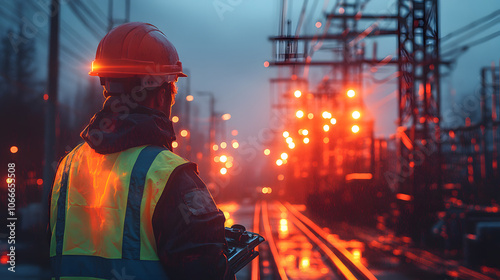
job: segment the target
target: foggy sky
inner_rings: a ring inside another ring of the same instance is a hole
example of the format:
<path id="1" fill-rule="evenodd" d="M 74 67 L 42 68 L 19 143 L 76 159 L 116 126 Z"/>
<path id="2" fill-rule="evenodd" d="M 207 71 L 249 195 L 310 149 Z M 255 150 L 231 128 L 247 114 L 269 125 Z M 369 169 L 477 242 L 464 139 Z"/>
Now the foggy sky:
<path id="1" fill-rule="evenodd" d="M 270 91 L 269 78 L 278 76 L 276 69 L 263 67 L 263 62 L 271 59 L 271 44 L 267 38 L 278 33 L 278 27 L 280 0 L 221 0 L 220 3 L 229 3 L 231 9 L 222 13 L 214 7 L 215 0 L 186 0 L 182 1 L 152 0 L 140 1 L 132 0 L 131 21 L 148 22 L 155 25 L 164 32 L 177 49 L 184 67 L 190 71 L 193 92 L 200 91 L 213 91 L 217 98 L 217 111 L 231 113 L 233 117 L 228 124 L 229 130 L 236 129 L 240 130 L 239 140 L 254 135 L 267 126 L 270 113 L 269 95 Z M 86 60 L 76 59 L 79 63 L 62 56 L 60 91 L 62 102 L 70 103 L 78 86 L 85 85 L 89 69 L 99 40 L 92 35 L 65 4 L 62 11 L 62 24 L 70 26 L 81 40 L 81 44 L 76 46 L 68 40 L 67 35 L 61 32 L 61 43 L 77 52 Z M 479 67 L 489 66 L 493 60 L 498 65 L 500 57 L 498 53 L 500 37 L 470 49 L 458 59 L 451 76 L 443 78 L 443 109 L 449 107 L 452 101 L 458 101 L 459 97 L 450 98 L 449 91 L 455 89 L 458 96 L 471 93 L 479 86 Z M 441 0 L 440 5 L 440 19 L 442 36 L 500 8 L 500 0 L 486 0 L 476 1 L 470 0 Z M 395 123 L 397 112 L 396 98 L 389 99 L 374 109 L 370 107 L 380 101 L 395 88 L 395 84 L 373 88 L 373 93 L 364 99 L 368 109 L 376 116 L 376 135 L 389 135 L 395 132 Z M 37 54 L 39 58 L 39 73 L 42 79 L 46 76 L 47 58 L 47 45 L 48 23 L 37 29 Z M 374 13 L 385 10 L 395 1 L 371 0 L 366 10 Z M 325 21 L 320 17 L 324 1 L 320 1 L 315 12 L 308 11 L 312 16 L 304 28 L 309 31 L 314 31 L 314 23 L 318 20 Z M 395 44 L 382 42 L 379 46 L 379 58 L 395 51 Z M 292 6 L 291 20 L 296 24 L 302 1 L 289 0 Z M 102 14 L 107 14 L 107 1 L 88 0 L 101 9 Z M 6 28 L 18 26 L 7 19 L 1 17 L 0 26 L 5 32 Z M 123 18 L 123 5 L 115 2 L 114 17 Z M 195 96 L 195 101 L 198 107 L 205 109 L 207 100 Z M 25 17 L 30 20 L 38 10 L 34 7 L 28 7 Z M 1 0 L 2 8 L 12 6 L 15 1 Z M 483 36 L 498 30 L 500 26 L 498 23 L 495 27 L 485 32 Z M 335 1 L 327 1 L 329 11 Z M 201 117 L 206 117 L 206 110 L 201 112 Z M 316 86 L 311 84 L 311 91 Z"/>

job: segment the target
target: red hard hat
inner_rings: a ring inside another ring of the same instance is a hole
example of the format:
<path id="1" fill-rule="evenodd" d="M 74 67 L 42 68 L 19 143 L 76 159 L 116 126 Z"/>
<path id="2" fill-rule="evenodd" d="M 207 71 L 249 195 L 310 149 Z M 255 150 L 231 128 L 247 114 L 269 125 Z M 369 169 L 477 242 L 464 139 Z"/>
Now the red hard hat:
<path id="1" fill-rule="evenodd" d="M 120 25 L 110 31 L 99 43 L 96 53 L 96 57 L 92 64 L 92 69 L 88 74 L 92 76 L 98 76 L 102 78 L 124 78 L 137 76 L 142 77 L 150 77 L 142 83 L 148 86 L 159 86 L 164 82 L 172 82 L 176 81 L 178 77 L 187 77 L 182 71 L 182 64 L 179 60 L 177 52 L 174 46 L 158 28 L 150 24 L 137 22 L 133 22 Z"/>

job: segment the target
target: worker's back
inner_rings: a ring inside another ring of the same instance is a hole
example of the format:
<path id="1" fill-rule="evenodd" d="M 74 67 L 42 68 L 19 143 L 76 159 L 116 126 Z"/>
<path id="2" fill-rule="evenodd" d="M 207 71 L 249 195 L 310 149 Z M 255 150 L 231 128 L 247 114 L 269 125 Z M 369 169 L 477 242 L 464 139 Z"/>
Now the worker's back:
<path id="1" fill-rule="evenodd" d="M 159 261 L 152 225 L 153 213 L 172 171 L 177 167 L 188 162 L 164 148 L 153 146 L 141 146 L 110 154 L 99 154 L 85 143 L 76 148 L 63 159 L 57 172 L 51 198 L 52 204 L 50 209 L 51 213 L 50 226 L 52 233 L 50 252 L 53 269 L 61 278 L 70 277 L 79 277 L 103 279 L 109 279 L 132 275 L 137 279 L 168 279 Z"/>

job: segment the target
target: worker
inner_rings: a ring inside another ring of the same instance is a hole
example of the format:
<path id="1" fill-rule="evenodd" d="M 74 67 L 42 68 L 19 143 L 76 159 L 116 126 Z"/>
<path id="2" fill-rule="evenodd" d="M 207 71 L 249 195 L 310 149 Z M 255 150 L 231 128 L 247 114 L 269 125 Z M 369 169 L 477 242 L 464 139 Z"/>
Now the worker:
<path id="1" fill-rule="evenodd" d="M 174 101 L 177 77 L 185 77 L 176 49 L 161 31 L 151 24 L 134 22 L 121 25 L 111 30 L 99 43 L 90 75 L 99 77 L 104 89 L 105 100 L 102 110 L 95 114 L 81 134 L 84 141 L 62 159 L 57 170 L 50 198 L 50 256 L 53 279 L 235 279 L 234 274 L 228 264 L 225 252 L 227 245 L 224 234 L 225 217 L 217 207 L 205 184 L 198 176 L 197 166 L 172 152 L 172 143 L 175 139 L 170 113 Z"/>

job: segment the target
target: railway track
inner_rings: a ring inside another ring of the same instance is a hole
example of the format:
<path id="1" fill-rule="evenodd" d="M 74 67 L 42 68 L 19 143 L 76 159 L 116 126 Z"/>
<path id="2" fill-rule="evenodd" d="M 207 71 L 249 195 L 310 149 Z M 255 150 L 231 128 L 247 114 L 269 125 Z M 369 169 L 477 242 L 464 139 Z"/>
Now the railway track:
<path id="1" fill-rule="evenodd" d="M 284 279 L 368 279 L 372 280 L 377 278 L 346 249 L 334 241 L 329 235 L 313 222 L 303 215 L 292 205 L 287 203 L 260 201 L 255 204 L 253 231 L 265 236 L 266 242 L 259 246 L 260 256 L 251 263 L 251 280 Z"/>

